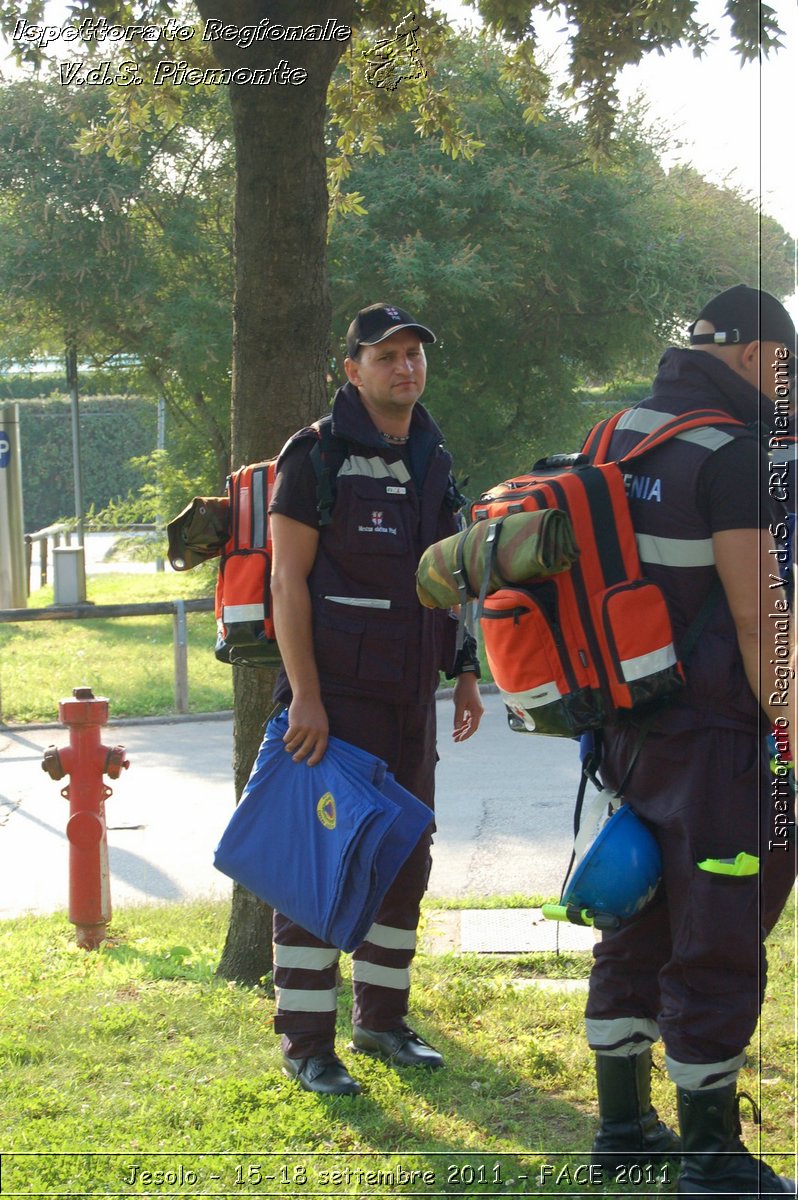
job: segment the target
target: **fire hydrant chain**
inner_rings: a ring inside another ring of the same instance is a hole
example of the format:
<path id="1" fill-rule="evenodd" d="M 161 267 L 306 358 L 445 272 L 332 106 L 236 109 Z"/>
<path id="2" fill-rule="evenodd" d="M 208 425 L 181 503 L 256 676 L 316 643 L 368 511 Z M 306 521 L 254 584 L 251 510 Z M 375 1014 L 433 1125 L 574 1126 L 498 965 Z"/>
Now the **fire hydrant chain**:
<path id="1" fill-rule="evenodd" d="M 106 937 L 111 914 L 107 837 L 104 805 L 113 792 L 103 781 L 104 773 L 115 781 L 129 765 L 124 746 L 108 748 L 100 743 L 100 728 L 107 723 L 109 710 L 108 699 L 95 698 L 90 687 L 74 688 L 72 698 L 62 700 L 59 705 L 59 719 L 70 730 L 70 745 L 60 750 L 52 744 L 45 749 L 41 767 L 53 780 L 59 781 L 68 775 L 70 782 L 60 793 L 70 803 L 70 814 L 66 830 L 70 848 L 69 865 L 69 919 L 75 925 L 77 944 L 87 949 L 97 949 Z"/>

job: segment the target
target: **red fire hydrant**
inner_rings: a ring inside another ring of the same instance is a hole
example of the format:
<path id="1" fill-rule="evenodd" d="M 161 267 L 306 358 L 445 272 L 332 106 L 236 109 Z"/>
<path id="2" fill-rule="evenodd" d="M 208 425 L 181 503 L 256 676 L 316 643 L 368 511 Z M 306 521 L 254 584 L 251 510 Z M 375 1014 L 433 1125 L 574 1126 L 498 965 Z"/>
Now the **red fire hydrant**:
<path id="1" fill-rule="evenodd" d="M 70 775 L 70 782 L 60 793 L 70 804 L 70 815 L 66 830 L 70 848 L 69 875 L 69 919 L 76 927 L 76 943 L 86 949 L 97 949 L 106 937 L 111 910 L 105 811 L 105 802 L 113 792 L 103 781 L 104 773 L 115 781 L 129 765 L 124 746 L 106 747 L 100 742 L 100 729 L 108 721 L 109 707 L 107 699 L 95 698 L 90 688 L 82 687 L 73 689 L 73 698 L 59 702 L 59 720 L 70 729 L 70 745 L 61 750 L 52 745 L 45 749 L 42 769 L 57 781 Z"/>

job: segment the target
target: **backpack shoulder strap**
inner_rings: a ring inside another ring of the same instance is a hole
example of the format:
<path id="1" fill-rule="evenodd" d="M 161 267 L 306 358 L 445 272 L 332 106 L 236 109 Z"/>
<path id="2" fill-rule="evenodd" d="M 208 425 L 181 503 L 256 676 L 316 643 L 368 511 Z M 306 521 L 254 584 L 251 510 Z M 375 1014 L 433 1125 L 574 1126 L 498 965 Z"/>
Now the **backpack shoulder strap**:
<path id="1" fill-rule="evenodd" d="M 310 428 L 316 433 L 316 440 L 310 452 L 310 459 L 316 475 L 317 485 L 317 510 L 319 514 L 319 528 L 329 525 L 335 497 L 335 480 L 347 454 L 348 442 L 332 433 L 332 416 L 328 415 L 315 422 Z"/>
<path id="2" fill-rule="evenodd" d="M 746 428 L 745 423 L 720 410 L 702 409 L 691 411 L 671 419 L 648 434 L 630 451 L 619 460 L 625 462 L 635 459 L 673 438 L 694 429 L 711 426 L 735 426 L 739 428 Z"/>
<path id="3" fill-rule="evenodd" d="M 709 426 L 736 426 L 745 428 L 744 423 L 721 410 L 707 408 L 693 410 L 667 421 L 644 437 L 638 444 L 618 461 L 626 462 L 639 457 L 670 439 L 693 429 Z M 592 464 L 601 465 L 610 461 L 609 448 L 612 436 L 624 416 L 632 410 L 626 408 L 596 424 L 586 438 L 581 452 Z"/>
<path id="4" fill-rule="evenodd" d="M 608 453 L 610 441 L 617 425 L 621 419 L 629 410 L 628 408 L 620 410 L 608 418 L 601 421 L 594 426 L 585 440 L 580 453 L 586 456 L 589 462 L 598 465 L 609 462 Z"/>

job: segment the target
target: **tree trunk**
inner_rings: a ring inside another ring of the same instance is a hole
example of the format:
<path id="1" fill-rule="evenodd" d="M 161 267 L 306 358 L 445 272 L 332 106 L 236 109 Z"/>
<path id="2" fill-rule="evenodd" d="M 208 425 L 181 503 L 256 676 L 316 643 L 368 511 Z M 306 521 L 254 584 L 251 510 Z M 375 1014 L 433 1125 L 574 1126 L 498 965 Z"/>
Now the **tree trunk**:
<path id="1" fill-rule="evenodd" d="M 237 882 L 233 888 L 231 914 L 225 943 L 217 971 L 222 977 L 252 986 L 261 984 L 272 972 L 272 909 Z M 256 757 L 271 706 L 271 695 L 276 673 L 273 669 L 234 667 L 234 750 L 233 765 L 236 800 L 240 798 Z"/>
<path id="2" fill-rule="evenodd" d="M 308 74 L 304 82 L 230 85 L 237 167 L 234 234 L 235 284 L 233 326 L 232 467 L 275 455 L 292 432 L 322 414 L 326 407 L 325 373 L 329 345 L 330 307 L 326 264 L 327 196 L 325 150 L 326 89 L 346 42 L 334 40 L 259 41 L 244 50 L 225 40 L 211 43 L 221 67 L 274 70 L 283 59 L 291 70 L 302 69 Z M 228 936 L 218 973 L 251 984 L 271 971 L 271 910 L 239 887 L 235 888 Z M 266 15 L 272 25 L 325 25 L 328 19 L 351 25 L 354 0 L 230 0 L 223 5 L 207 0 L 196 0 L 202 19 L 219 18 L 232 25 L 256 25 Z M 241 791 L 258 750 L 270 705 L 272 672 L 235 668 L 234 754 L 237 797 Z"/>

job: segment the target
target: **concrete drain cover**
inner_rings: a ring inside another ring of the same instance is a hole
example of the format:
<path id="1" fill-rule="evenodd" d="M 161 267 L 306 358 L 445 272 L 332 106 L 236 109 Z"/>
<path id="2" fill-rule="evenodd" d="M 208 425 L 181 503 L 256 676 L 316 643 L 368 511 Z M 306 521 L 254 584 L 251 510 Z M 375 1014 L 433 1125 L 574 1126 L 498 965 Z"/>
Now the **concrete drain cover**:
<path id="1" fill-rule="evenodd" d="M 596 938 L 593 928 L 576 926 L 567 922 L 557 922 L 544 918 L 540 909 L 497 909 L 493 910 L 462 910 L 460 914 L 461 948 L 463 952 L 505 954 L 547 951 L 586 951 L 591 950 Z"/>

